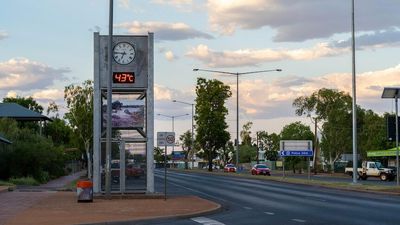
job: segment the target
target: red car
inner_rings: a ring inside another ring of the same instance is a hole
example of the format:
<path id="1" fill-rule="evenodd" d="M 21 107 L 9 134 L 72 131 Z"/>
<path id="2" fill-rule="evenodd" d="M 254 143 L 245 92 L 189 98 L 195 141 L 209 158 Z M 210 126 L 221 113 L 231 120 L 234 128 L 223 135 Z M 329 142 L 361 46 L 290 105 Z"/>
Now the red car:
<path id="1" fill-rule="evenodd" d="M 225 164 L 224 171 L 225 172 L 236 172 L 237 169 L 236 169 L 235 165 L 231 164 L 227 164 L 226 166 Z"/>
<path id="2" fill-rule="evenodd" d="M 251 174 L 254 175 L 266 175 L 270 176 L 271 175 L 270 170 L 266 165 L 262 164 L 257 164 L 253 166 L 251 170 Z"/>

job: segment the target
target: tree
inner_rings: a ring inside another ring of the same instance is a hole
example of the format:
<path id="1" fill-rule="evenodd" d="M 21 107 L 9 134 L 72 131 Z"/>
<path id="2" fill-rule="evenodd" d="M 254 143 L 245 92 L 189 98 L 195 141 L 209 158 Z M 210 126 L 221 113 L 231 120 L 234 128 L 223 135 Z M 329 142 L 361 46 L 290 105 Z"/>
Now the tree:
<path id="1" fill-rule="evenodd" d="M 250 131 L 253 124 L 252 122 L 248 122 L 244 124 L 242 128 L 242 131 L 240 132 L 240 136 L 242 140 L 242 145 L 249 145 L 250 147 L 252 140 L 251 135 L 251 131 Z"/>
<path id="2" fill-rule="evenodd" d="M 9 146 L 3 151 L 0 150 L 0 179 L 7 179 L 11 177 L 25 177 L 30 176 L 41 182 L 45 182 L 52 178 L 58 177 L 64 174 L 64 168 L 65 162 L 64 153 L 60 147 L 55 147 L 50 139 L 46 138 L 27 128 L 18 128 L 17 123 L 15 120 L 3 118 L 4 119 L 0 119 L 0 133 L 4 134 L 13 144 Z"/>
<path id="3" fill-rule="evenodd" d="M 280 137 L 279 135 L 275 133 L 269 134 L 265 131 L 262 131 L 258 133 L 259 145 L 266 151 L 265 154 L 267 160 L 276 161 L 278 157 L 278 153 L 280 141 Z"/>
<path id="4" fill-rule="evenodd" d="M 322 153 L 325 159 L 328 159 L 331 165 L 345 153 L 351 149 L 352 133 L 351 135 L 352 127 L 351 119 L 352 107 L 352 98 L 346 92 L 330 89 L 323 88 L 313 93 L 311 96 L 303 96 L 298 98 L 293 102 L 293 106 L 296 107 L 296 114 L 300 116 L 305 115 L 308 117 L 315 116 L 316 121 L 320 121 L 323 123 L 321 133 L 321 147 Z"/>
<path id="5" fill-rule="evenodd" d="M 212 162 L 217 154 L 217 150 L 224 147 L 230 138 L 230 134 L 226 130 L 228 126 L 225 120 L 228 113 L 228 111 L 224 104 L 227 99 L 231 96 L 231 92 L 229 86 L 225 85 L 220 81 L 216 80 L 207 80 L 203 78 L 197 78 L 196 95 L 196 113 L 195 118 L 197 126 L 196 131 L 196 141 L 207 156 L 209 171 L 212 171 Z"/>
<path id="6" fill-rule="evenodd" d="M 90 147 L 92 142 L 93 132 L 93 81 L 87 80 L 82 83 L 82 86 L 76 86 L 72 84 L 66 87 L 64 91 L 64 98 L 66 102 L 69 112 L 65 114 L 65 117 L 69 122 L 74 132 L 80 139 L 83 143 L 86 154 L 88 169 L 88 177 L 91 178 L 92 176 L 92 171 L 91 154 Z"/>
<path id="7" fill-rule="evenodd" d="M 191 153 L 192 140 L 191 135 L 191 131 L 187 130 L 189 131 L 187 131 L 179 137 L 179 139 L 181 142 L 182 149 L 184 154 L 185 165 L 185 169 L 188 169 L 188 158 L 190 151 Z"/>
<path id="8" fill-rule="evenodd" d="M 72 130 L 70 126 L 66 123 L 66 121 L 59 118 L 52 118 L 52 122 L 47 124 L 44 128 L 44 135 L 51 138 L 54 144 L 54 145 L 59 146 L 61 145 L 66 146 L 70 145 L 70 141 L 72 134 Z"/>
<path id="9" fill-rule="evenodd" d="M 314 139 L 314 135 L 311 131 L 309 126 L 307 126 L 298 121 L 285 126 L 282 130 L 280 134 L 281 138 L 281 140 L 312 140 Z M 285 157 L 285 164 L 288 164 L 289 168 L 291 166 L 293 170 L 294 174 L 296 165 L 300 163 L 302 161 L 302 157 L 296 157 L 298 156 L 294 157 Z"/>

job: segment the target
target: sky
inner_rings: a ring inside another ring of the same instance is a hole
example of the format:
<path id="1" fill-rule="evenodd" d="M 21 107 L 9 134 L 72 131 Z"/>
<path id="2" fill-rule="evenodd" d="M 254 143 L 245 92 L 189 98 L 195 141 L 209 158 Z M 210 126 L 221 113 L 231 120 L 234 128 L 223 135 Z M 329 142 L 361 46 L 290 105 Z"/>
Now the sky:
<path id="1" fill-rule="evenodd" d="M 239 113 L 240 129 L 245 122 L 253 121 L 252 132 L 254 137 L 256 131 L 280 132 L 283 126 L 295 121 L 311 124 L 307 118 L 296 116 L 292 103 L 295 98 L 309 95 L 321 88 L 331 88 L 351 93 L 352 62 L 351 45 L 351 0 L 151 0 L 114 0 L 114 35 L 142 35 L 153 31 L 155 38 L 154 48 L 155 110 L 155 132 L 172 130 L 172 120 L 156 114 L 173 115 L 191 114 L 191 106 L 172 102 L 173 99 L 190 103 L 194 102 L 197 77 L 220 80 L 231 87 L 233 95 L 227 102 L 229 113 L 227 120 L 232 139 L 236 136 L 236 77 L 203 72 L 194 72 L 193 68 L 216 70 L 237 73 L 281 68 L 283 72 L 271 72 L 239 76 Z M 108 35 L 108 20 L 109 0 L 14 0 L 1 2 L 0 13 L 0 98 L 20 96 L 25 97 L 31 96 L 46 108 L 50 100 L 64 106 L 63 95 L 64 87 L 70 84 L 81 84 L 84 80 L 93 79 L 93 32 Z M 400 1 L 386 0 L 356 0 L 355 11 L 357 104 L 366 109 L 371 109 L 377 113 L 394 112 L 393 100 L 381 98 L 383 88 L 400 86 Z M 191 115 L 176 118 L 174 126 L 177 136 L 191 128 Z"/>

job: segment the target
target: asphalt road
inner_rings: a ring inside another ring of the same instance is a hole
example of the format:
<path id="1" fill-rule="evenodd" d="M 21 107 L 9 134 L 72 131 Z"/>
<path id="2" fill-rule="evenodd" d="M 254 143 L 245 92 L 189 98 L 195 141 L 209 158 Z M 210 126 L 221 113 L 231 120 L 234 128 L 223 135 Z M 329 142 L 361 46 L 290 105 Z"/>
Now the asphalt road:
<path id="1" fill-rule="evenodd" d="M 142 222 L 136 224 L 174 224 L 181 225 L 185 224 L 232 225 L 248 225 L 252 224 L 279 225 L 304 224 L 311 225 L 315 224 L 324 225 L 395 225 L 400 223 L 400 197 L 357 192 L 343 191 L 311 186 L 288 184 L 270 181 L 248 179 L 226 176 L 218 176 L 210 174 L 183 173 L 175 171 L 169 171 L 167 181 L 167 196 L 186 194 L 196 195 L 217 202 L 222 205 L 222 209 L 218 212 L 200 217 L 163 220 L 157 220 Z M 164 189 L 164 177 L 163 170 L 156 170 L 156 190 L 161 193 Z"/>

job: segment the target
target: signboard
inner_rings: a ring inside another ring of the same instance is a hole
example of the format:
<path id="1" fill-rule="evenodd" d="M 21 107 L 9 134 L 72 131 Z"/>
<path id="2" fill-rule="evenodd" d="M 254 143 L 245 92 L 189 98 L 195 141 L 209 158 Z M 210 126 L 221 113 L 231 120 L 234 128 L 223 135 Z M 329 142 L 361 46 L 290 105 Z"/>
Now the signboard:
<path id="1" fill-rule="evenodd" d="M 292 156 L 304 156 L 309 157 L 313 156 L 312 144 L 312 140 L 283 140 L 281 141 L 280 142 L 280 151 L 279 153 L 281 157 Z"/>
<path id="2" fill-rule="evenodd" d="M 389 150 L 373 151 L 367 151 L 367 157 L 379 157 L 392 156 L 396 156 L 396 150 L 391 149 Z"/>
<path id="3" fill-rule="evenodd" d="M 307 151 L 279 151 L 280 156 L 284 157 L 287 156 L 313 156 L 313 151 L 305 150 Z"/>
<path id="4" fill-rule="evenodd" d="M 157 132 L 157 145 L 158 147 L 169 146 L 174 146 L 175 144 L 175 132 Z"/>
<path id="5" fill-rule="evenodd" d="M 117 101 L 112 102 L 112 128 L 117 129 L 122 129 L 143 128 L 144 126 L 144 114 L 145 116 L 144 102 L 139 100 L 131 102 Z M 103 126 L 106 127 L 107 119 L 107 106 L 103 104 L 102 110 Z"/>

